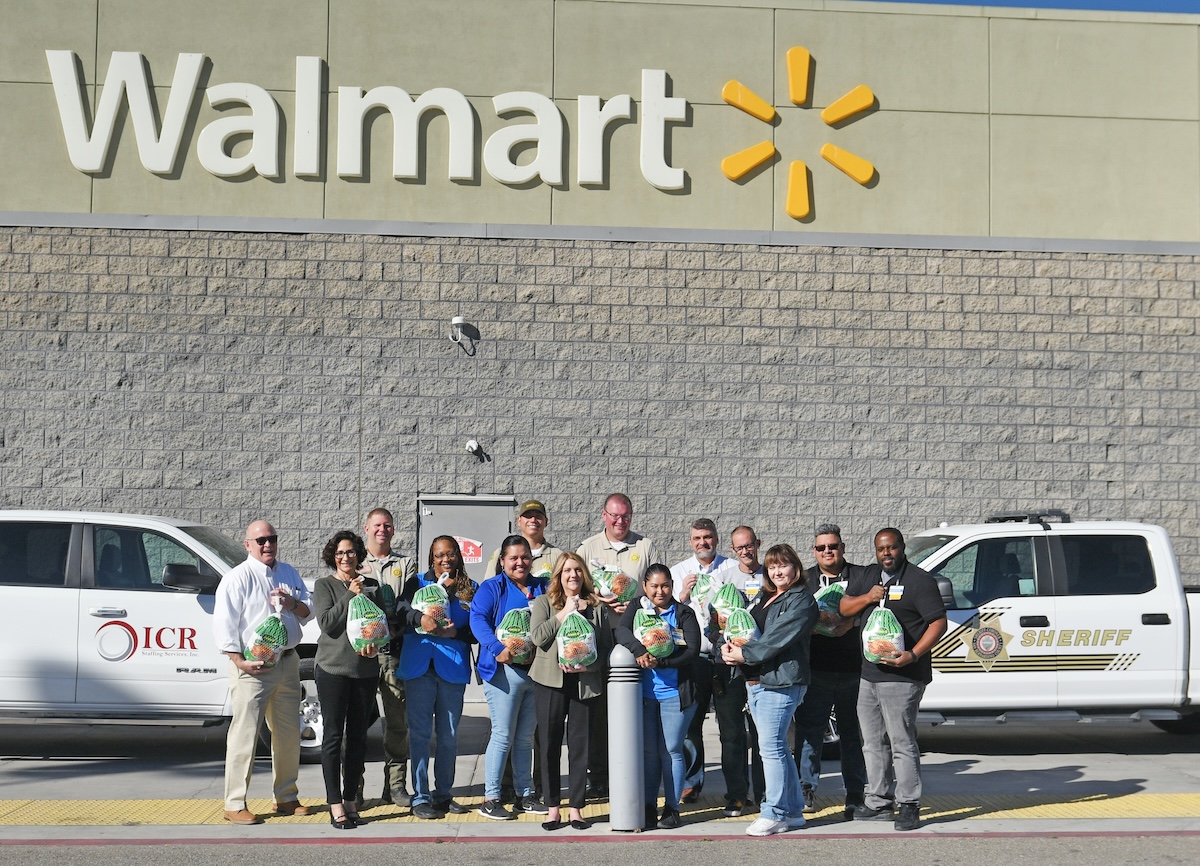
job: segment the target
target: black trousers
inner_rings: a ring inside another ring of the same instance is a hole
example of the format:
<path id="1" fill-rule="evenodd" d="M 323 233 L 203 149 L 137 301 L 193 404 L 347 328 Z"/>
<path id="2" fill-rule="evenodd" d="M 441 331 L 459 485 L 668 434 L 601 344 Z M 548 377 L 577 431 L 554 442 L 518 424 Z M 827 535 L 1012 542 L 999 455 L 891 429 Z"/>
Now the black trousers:
<path id="1" fill-rule="evenodd" d="M 542 796 L 546 806 L 557 807 L 561 801 L 561 757 L 564 732 L 566 736 L 568 756 L 569 799 L 567 804 L 572 808 L 581 809 L 585 806 L 589 747 L 589 718 L 596 699 L 584 700 L 579 698 L 578 674 L 564 674 L 564 686 L 555 689 L 535 682 L 535 701 L 542 783 Z"/>
<path id="2" fill-rule="evenodd" d="M 375 700 L 378 677 L 354 678 L 327 673 L 318 666 L 315 669 L 315 680 L 318 692 L 324 729 L 321 752 L 321 762 L 328 803 L 355 802 L 361 788 L 367 748 L 367 732 L 370 709 Z"/>

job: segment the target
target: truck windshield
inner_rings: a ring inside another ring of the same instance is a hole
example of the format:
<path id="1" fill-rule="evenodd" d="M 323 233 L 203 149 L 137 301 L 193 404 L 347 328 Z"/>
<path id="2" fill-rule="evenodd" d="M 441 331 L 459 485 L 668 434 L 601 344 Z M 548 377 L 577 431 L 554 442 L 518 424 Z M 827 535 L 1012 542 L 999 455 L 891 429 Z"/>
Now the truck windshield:
<path id="1" fill-rule="evenodd" d="M 950 542 L 954 540 L 957 536 L 942 534 L 937 535 L 919 536 L 914 538 L 907 542 L 905 551 L 907 559 L 917 565 Z"/>
<path id="2" fill-rule="evenodd" d="M 180 529 L 194 538 L 218 556 L 230 568 L 237 566 L 246 559 L 247 555 L 244 548 L 217 530 L 203 526 L 185 526 Z"/>

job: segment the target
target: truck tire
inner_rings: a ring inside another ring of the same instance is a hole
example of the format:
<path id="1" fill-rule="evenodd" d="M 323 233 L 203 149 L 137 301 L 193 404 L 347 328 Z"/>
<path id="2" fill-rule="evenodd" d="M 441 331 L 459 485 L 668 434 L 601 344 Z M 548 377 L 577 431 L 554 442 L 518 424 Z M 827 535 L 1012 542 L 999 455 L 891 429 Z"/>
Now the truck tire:
<path id="1" fill-rule="evenodd" d="M 1151 724 L 1164 731 L 1173 734 L 1187 735 L 1200 733 L 1200 713 L 1185 715 L 1181 719 L 1169 720 L 1152 720 Z"/>
<path id="2" fill-rule="evenodd" d="M 320 703 L 315 680 L 315 658 L 301 658 L 300 663 L 300 682 L 302 694 L 300 706 L 301 750 L 301 764 L 313 764 L 320 763 L 323 737 L 323 723 L 320 708 Z"/>

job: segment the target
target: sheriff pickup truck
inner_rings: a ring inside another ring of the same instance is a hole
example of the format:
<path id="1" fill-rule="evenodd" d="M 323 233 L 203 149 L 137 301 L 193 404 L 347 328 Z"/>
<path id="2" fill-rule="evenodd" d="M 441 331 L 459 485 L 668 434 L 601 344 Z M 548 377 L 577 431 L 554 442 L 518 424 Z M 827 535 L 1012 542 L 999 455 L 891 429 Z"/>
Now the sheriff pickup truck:
<path id="1" fill-rule="evenodd" d="M 1040 513 L 996 516 L 983 524 L 940 526 L 907 538 L 907 558 L 939 577 L 949 622 L 946 634 L 931 653 L 934 676 L 921 704 L 921 721 L 932 724 L 1079 721 L 1148 721 L 1171 733 L 1200 733 L 1200 635 L 1191 627 L 1200 606 L 1200 588 L 1184 587 L 1169 535 L 1159 526 L 1129 522 L 1073 522 L 1061 510 Z"/>
<path id="2" fill-rule="evenodd" d="M 244 548 L 216 530 L 186 521 L 131 514 L 41 511 L 0 511 L 0 708 L 0 721 L 50 721 L 90 723 L 221 724 L 231 716 L 227 681 L 229 662 L 215 647 L 212 620 L 216 586 L 224 574 L 247 557 Z M 321 721 L 313 674 L 317 626 L 309 622 L 300 648 L 302 686 L 302 760 L 319 760 Z"/>

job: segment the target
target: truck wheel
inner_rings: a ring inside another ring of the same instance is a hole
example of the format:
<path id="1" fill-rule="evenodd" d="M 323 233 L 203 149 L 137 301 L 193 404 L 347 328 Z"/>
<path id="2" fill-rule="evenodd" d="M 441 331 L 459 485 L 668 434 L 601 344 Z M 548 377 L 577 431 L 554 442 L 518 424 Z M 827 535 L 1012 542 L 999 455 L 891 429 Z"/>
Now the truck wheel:
<path id="1" fill-rule="evenodd" d="M 830 715 L 824 735 L 823 740 L 821 754 L 822 760 L 837 760 L 840 756 L 840 736 L 837 724 L 836 714 L 832 709 Z"/>
<path id="2" fill-rule="evenodd" d="M 1152 724 L 1167 733 L 1187 735 L 1200 733 L 1200 713 L 1195 714 L 1185 715 L 1181 719 L 1169 720 L 1152 720 Z"/>
<path id="3" fill-rule="evenodd" d="M 300 663 L 300 682 L 302 693 L 300 708 L 301 746 L 301 764 L 320 764 L 323 736 L 323 725 L 315 679 L 315 658 L 301 658 Z"/>

